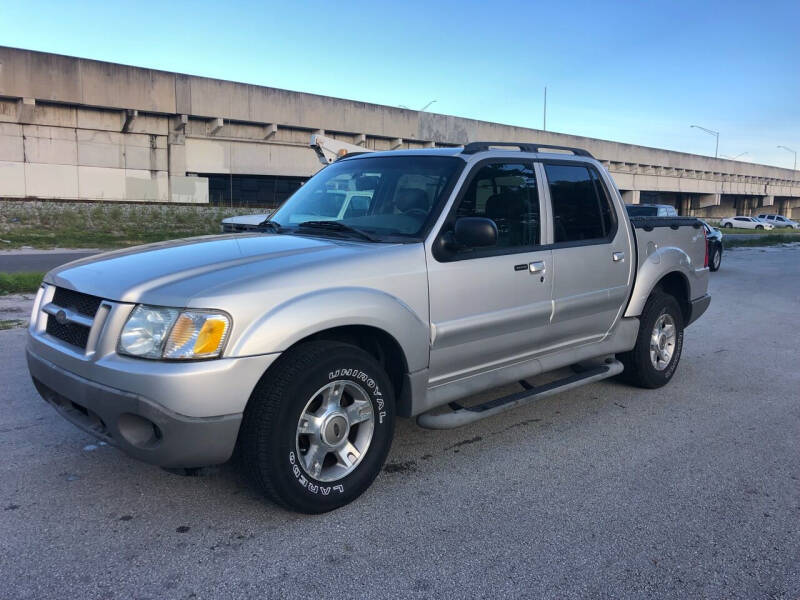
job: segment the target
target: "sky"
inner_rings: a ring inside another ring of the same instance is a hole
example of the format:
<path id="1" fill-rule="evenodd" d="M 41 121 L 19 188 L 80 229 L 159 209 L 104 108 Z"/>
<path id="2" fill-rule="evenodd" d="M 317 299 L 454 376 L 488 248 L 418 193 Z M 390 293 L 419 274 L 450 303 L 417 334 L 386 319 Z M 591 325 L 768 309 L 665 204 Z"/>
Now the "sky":
<path id="1" fill-rule="evenodd" d="M 407 0 L 401 2 L 289 0 L 274 2 L 89 1 L 59 2 L 0 0 L 0 45 L 51 52 L 416 109 L 435 99 L 428 111 L 540 129 L 543 123 L 543 88 L 547 86 L 547 130 L 714 156 L 715 137 L 689 126 L 696 125 L 719 131 L 719 155 L 742 160 L 791 168 L 795 157 L 777 145 L 800 149 L 800 0 L 774 1 L 676 2 Z"/>

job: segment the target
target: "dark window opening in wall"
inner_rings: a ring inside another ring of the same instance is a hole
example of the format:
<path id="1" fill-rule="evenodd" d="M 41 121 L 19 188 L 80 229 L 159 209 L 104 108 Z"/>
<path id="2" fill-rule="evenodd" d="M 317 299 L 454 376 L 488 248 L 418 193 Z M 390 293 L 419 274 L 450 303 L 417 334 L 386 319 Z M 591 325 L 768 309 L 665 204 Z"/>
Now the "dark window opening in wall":
<path id="1" fill-rule="evenodd" d="M 198 176 L 207 177 L 209 181 L 209 203 L 227 206 L 248 206 L 270 208 L 275 209 L 294 193 L 308 178 L 254 175 L 198 174 Z"/>

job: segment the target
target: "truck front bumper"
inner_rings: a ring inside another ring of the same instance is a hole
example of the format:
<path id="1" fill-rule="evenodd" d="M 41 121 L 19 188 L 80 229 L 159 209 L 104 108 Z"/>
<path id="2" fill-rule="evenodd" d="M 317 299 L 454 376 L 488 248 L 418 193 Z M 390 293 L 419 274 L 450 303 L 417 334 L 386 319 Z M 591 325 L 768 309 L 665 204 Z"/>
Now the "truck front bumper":
<path id="1" fill-rule="evenodd" d="M 180 414 L 139 393 L 120 389 L 91 380 L 64 369 L 34 352 L 29 345 L 26 353 L 29 370 L 38 391 L 62 416 L 83 430 L 101 440 L 118 447 L 131 456 L 145 462 L 165 467 L 196 467 L 217 464 L 227 461 L 233 453 L 243 413 L 239 412 L 214 416 L 193 417 Z"/>

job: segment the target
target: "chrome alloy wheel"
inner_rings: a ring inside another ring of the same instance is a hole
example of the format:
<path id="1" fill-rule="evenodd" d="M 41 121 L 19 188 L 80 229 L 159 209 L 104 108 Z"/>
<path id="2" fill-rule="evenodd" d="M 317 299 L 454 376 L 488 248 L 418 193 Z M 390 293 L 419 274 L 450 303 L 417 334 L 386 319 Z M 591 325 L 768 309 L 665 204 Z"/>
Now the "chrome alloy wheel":
<path id="1" fill-rule="evenodd" d="M 367 451 L 372 440 L 375 422 L 374 410 L 368 394 L 361 386 L 350 380 L 336 380 L 322 387 L 310 398 L 300 416 L 296 437 L 296 449 L 300 464 L 306 473 L 318 481 L 331 482 L 339 480 L 350 474 L 360 463 Z"/>
<path id="2" fill-rule="evenodd" d="M 664 311 L 656 320 L 650 342 L 650 356 L 652 364 L 659 371 L 664 370 L 670 362 L 674 354 L 676 342 L 676 328 L 674 318 L 669 314 Z"/>
<path id="3" fill-rule="evenodd" d="M 720 268 L 719 267 L 721 262 L 721 253 L 718 249 L 714 252 L 713 261 L 713 265 L 715 270 Z"/>

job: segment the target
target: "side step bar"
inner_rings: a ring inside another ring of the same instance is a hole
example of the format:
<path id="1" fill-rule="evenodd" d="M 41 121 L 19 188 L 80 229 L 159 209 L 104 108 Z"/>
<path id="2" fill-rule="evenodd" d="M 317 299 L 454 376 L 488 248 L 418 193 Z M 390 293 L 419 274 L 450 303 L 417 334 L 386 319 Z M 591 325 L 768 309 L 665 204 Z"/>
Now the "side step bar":
<path id="1" fill-rule="evenodd" d="M 526 381 L 519 381 L 525 390 L 492 400 L 483 404 L 470 407 L 464 407 L 455 402 L 448 403 L 453 412 L 437 414 L 425 413 L 418 416 L 416 421 L 420 427 L 431 429 L 450 429 L 462 426 L 506 411 L 542 398 L 617 375 L 623 371 L 623 364 L 616 360 L 611 362 L 537 387 L 530 386 Z"/>

